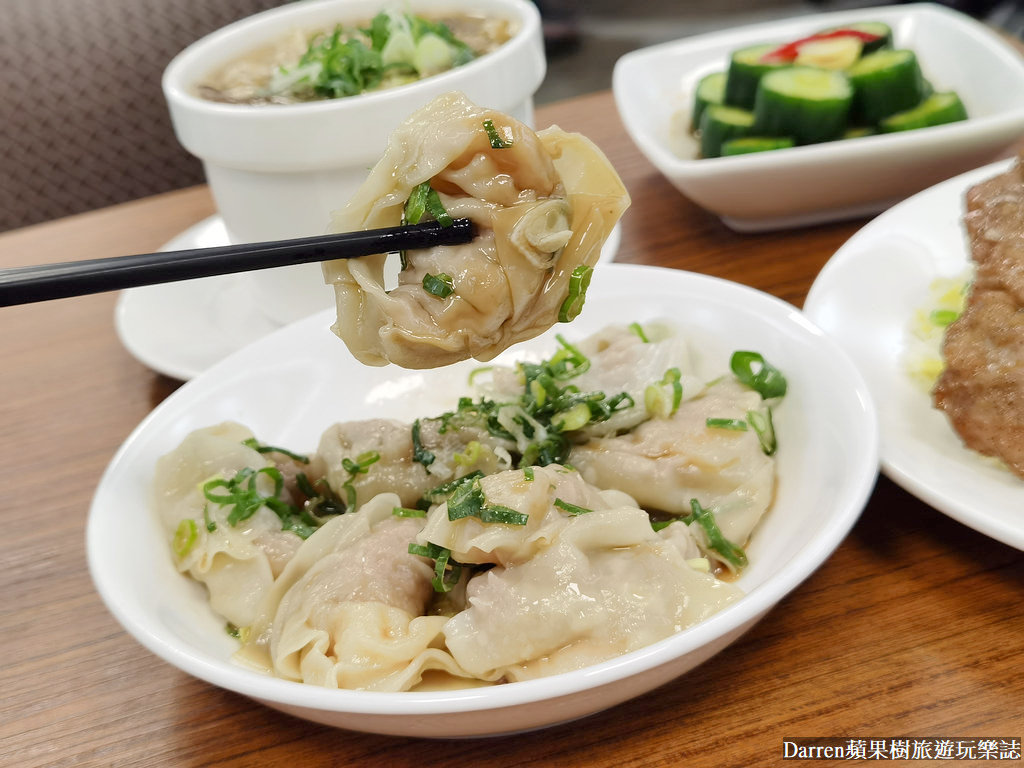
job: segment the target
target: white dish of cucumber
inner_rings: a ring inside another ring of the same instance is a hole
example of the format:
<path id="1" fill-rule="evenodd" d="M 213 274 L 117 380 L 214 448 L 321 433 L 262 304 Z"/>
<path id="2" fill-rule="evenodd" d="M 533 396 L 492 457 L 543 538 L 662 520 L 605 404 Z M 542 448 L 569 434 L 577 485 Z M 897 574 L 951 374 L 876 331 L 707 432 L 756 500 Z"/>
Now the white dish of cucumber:
<path id="1" fill-rule="evenodd" d="M 923 345 L 917 335 L 915 317 L 934 304 L 936 287 L 946 283 L 962 283 L 968 273 L 969 256 L 962 220 L 965 211 L 964 196 L 969 187 L 1010 169 L 1012 161 L 1002 161 L 973 170 L 918 194 L 871 221 L 840 248 L 818 275 L 804 304 L 803 312 L 846 350 L 866 380 L 879 412 L 881 470 L 901 487 L 948 516 L 1003 543 L 1024 551 L 1024 482 L 999 464 L 965 448 L 942 412 L 934 408 L 926 384 L 914 373 L 924 367 L 924 354 L 938 362 L 940 335 L 933 350 Z"/>
<path id="2" fill-rule="evenodd" d="M 968 16 L 936 4 L 922 3 L 810 15 L 683 39 L 626 54 L 616 63 L 612 87 L 626 130 L 646 157 L 685 195 L 739 231 L 768 230 L 872 214 L 938 182 L 991 161 L 1024 134 L 1024 57 L 997 33 Z"/>

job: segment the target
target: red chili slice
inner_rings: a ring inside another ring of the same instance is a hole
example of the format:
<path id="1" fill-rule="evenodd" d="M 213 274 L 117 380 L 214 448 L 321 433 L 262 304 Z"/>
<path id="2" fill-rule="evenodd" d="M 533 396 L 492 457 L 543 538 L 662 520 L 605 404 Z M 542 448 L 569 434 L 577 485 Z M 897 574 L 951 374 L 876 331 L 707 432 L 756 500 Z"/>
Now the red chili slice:
<path id="1" fill-rule="evenodd" d="M 799 52 L 800 47 L 809 42 L 842 37 L 856 37 L 865 42 L 869 42 L 879 39 L 879 35 L 848 28 L 844 28 L 826 32 L 818 33 L 783 45 L 761 56 L 760 61 L 765 63 L 788 62 L 795 60 Z"/>

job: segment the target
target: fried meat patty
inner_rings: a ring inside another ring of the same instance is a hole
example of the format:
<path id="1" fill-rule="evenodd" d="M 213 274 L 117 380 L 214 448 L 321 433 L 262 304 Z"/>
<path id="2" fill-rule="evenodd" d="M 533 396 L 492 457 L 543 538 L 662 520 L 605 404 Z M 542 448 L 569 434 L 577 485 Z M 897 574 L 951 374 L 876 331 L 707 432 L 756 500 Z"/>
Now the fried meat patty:
<path id="1" fill-rule="evenodd" d="M 944 411 L 966 446 L 982 454 L 999 458 L 1016 474 L 1024 479 L 1024 174 L 1019 162 L 1010 171 L 975 185 L 967 191 L 964 223 L 976 272 L 963 314 L 948 329 L 942 346 L 946 366 L 932 393 L 935 406 Z"/>

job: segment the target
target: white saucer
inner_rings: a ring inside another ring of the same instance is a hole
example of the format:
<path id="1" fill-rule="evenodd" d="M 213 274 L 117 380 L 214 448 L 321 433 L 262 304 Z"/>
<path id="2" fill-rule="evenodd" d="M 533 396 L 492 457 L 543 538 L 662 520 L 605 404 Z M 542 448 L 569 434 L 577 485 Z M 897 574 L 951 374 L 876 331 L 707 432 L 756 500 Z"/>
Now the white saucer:
<path id="1" fill-rule="evenodd" d="M 255 303 L 256 294 L 246 274 L 233 274 L 129 289 L 121 293 L 115 309 L 115 328 L 123 345 L 138 360 L 155 371 L 180 380 L 191 379 L 227 355 L 279 328 L 280 324 L 266 316 Z M 220 215 L 214 215 L 194 225 L 161 247 L 166 251 L 223 245 L 230 243 Z M 602 249 L 599 264 L 613 261 L 621 240 L 621 225 L 616 225 Z"/>

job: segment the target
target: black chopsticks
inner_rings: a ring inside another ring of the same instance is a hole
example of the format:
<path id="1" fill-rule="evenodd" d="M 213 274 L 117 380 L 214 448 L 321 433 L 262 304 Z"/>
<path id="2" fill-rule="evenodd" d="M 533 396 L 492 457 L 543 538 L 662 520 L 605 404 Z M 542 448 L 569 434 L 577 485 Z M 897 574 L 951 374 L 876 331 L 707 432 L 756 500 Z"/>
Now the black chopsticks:
<path id="1" fill-rule="evenodd" d="M 475 237 L 475 227 L 469 219 L 454 219 L 450 226 L 442 226 L 436 221 L 413 225 L 285 240 L 57 263 L 0 270 L 0 306 L 8 306 L 161 283 L 312 262 L 467 243 Z"/>

